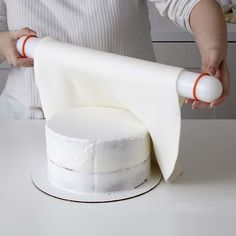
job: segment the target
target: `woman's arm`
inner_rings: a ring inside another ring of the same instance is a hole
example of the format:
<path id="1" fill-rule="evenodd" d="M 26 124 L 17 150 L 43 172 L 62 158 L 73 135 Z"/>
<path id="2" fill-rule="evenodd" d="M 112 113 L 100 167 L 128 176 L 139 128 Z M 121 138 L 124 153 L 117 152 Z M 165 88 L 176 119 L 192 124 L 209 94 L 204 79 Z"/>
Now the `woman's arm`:
<path id="1" fill-rule="evenodd" d="M 177 26 L 187 30 L 194 34 L 202 59 L 202 70 L 207 71 L 221 80 L 224 89 L 222 97 L 216 101 L 212 102 L 211 104 L 196 102 L 190 99 L 186 99 L 186 102 L 192 104 L 193 108 L 201 107 L 216 106 L 222 103 L 229 94 L 229 75 L 226 58 L 227 54 L 227 41 L 226 24 L 224 18 L 222 9 L 216 0 L 148 0 L 154 3 L 161 15 L 167 17 L 174 22 Z"/>
<path id="2" fill-rule="evenodd" d="M 190 25 L 193 33 L 201 55 L 202 61 L 202 70 L 206 71 L 213 75 L 217 77 L 221 80 L 223 87 L 223 94 L 220 99 L 211 103 L 211 107 L 217 106 L 222 103 L 229 94 L 229 75 L 227 63 L 227 29 L 223 13 L 221 8 L 219 4 L 214 0 L 202 0 L 197 4 L 195 5 L 191 12 L 190 17 Z M 193 100 L 186 101 L 193 104 L 193 108 L 202 107 L 206 107 L 210 104 L 198 102 L 194 102 Z"/>

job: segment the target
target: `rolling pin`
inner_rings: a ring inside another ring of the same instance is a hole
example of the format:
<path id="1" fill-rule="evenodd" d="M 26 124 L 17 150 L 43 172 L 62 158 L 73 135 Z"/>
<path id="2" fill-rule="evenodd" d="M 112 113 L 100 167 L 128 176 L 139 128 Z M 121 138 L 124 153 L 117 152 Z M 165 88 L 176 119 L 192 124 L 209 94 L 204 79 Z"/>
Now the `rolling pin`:
<path id="1" fill-rule="evenodd" d="M 223 89 L 222 85 L 219 79 L 206 73 L 201 74 L 192 72 L 185 70 L 183 70 L 180 74 L 177 80 L 176 88 L 179 96 L 196 100 L 209 103 L 218 99 L 222 95 Z M 17 50 L 21 56 L 30 58 L 34 58 L 35 47 L 36 48 L 41 39 L 37 37 L 33 37 L 23 36 L 17 42 Z"/>

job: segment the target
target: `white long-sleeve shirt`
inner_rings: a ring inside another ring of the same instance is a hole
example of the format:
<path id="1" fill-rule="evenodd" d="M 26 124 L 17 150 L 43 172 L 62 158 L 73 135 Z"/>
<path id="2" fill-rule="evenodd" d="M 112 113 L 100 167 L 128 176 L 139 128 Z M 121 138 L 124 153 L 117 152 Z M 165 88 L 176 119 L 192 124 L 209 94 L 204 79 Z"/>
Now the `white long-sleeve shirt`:
<path id="1" fill-rule="evenodd" d="M 118 54 L 154 61 L 154 56 L 150 31 L 150 25 L 147 6 L 147 0 L 32 0 L 0 0 L 0 31 L 16 30 L 27 27 L 36 31 L 39 37 L 50 36 L 61 41 L 75 44 L 81 46 L 112 52 Z M 40 100 L 34 78 L 34 73 L 33 68 L 17 67 L 13 67 L 10 71 L 5 89 L 5 93 L 16 99 L 27 107 L 41 107 Z M 192 8 L 201 0 L 150 0 L 156 7 L 163 16 L 166 16 L 173 21 L 176 25 L 190 31 L 189 18 Z"/>

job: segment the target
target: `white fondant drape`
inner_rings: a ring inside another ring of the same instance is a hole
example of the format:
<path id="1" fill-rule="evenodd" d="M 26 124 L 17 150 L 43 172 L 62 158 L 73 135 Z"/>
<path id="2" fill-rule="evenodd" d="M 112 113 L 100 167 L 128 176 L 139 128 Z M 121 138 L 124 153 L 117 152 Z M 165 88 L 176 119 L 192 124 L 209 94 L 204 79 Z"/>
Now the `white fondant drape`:
<path id="1" fill-rule="evenodd" d="M 109 53 L 71 45 L 56 41 L 50 38 L 44 38 L 40 42 L 36 49 L 34 59 L 35 77 L 45 117 L 48 119 L 57 113 L 81 106 L 102 106 L 117 107 L 129 110 L 144 124 L 149 131 L 151 136 L 155 155 L 163 175 L 166 181 L 172 181 L 179 175 L 180 171 L 177 164 L 179 145 L 181 123 L 180 106 L 178 96 L 176 89 L 176 82 L 179 75 L 183 69 L 175 67 Z"/>

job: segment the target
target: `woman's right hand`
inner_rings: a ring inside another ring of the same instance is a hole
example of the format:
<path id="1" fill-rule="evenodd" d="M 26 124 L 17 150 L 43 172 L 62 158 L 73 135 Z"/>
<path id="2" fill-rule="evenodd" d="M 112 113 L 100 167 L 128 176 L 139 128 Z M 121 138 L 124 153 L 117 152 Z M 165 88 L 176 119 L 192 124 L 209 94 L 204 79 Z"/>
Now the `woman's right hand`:
<path id="1" fill-rule="evenodd" d="M 13 66 L 18 67 L 32 67 L 33 65 L 33 59 L 29 58 L 22 58 L 17 51 L 16 44 L 17 44 L 17 40 L 23 36 L 34 35 L 36 35 L 36 32 L 28 28 L 24 28 L 20 30 L 11 31 L 7 32 L 1 32 L 0 35 L 0 60 L 7 60 L 8 63 Z"/>

